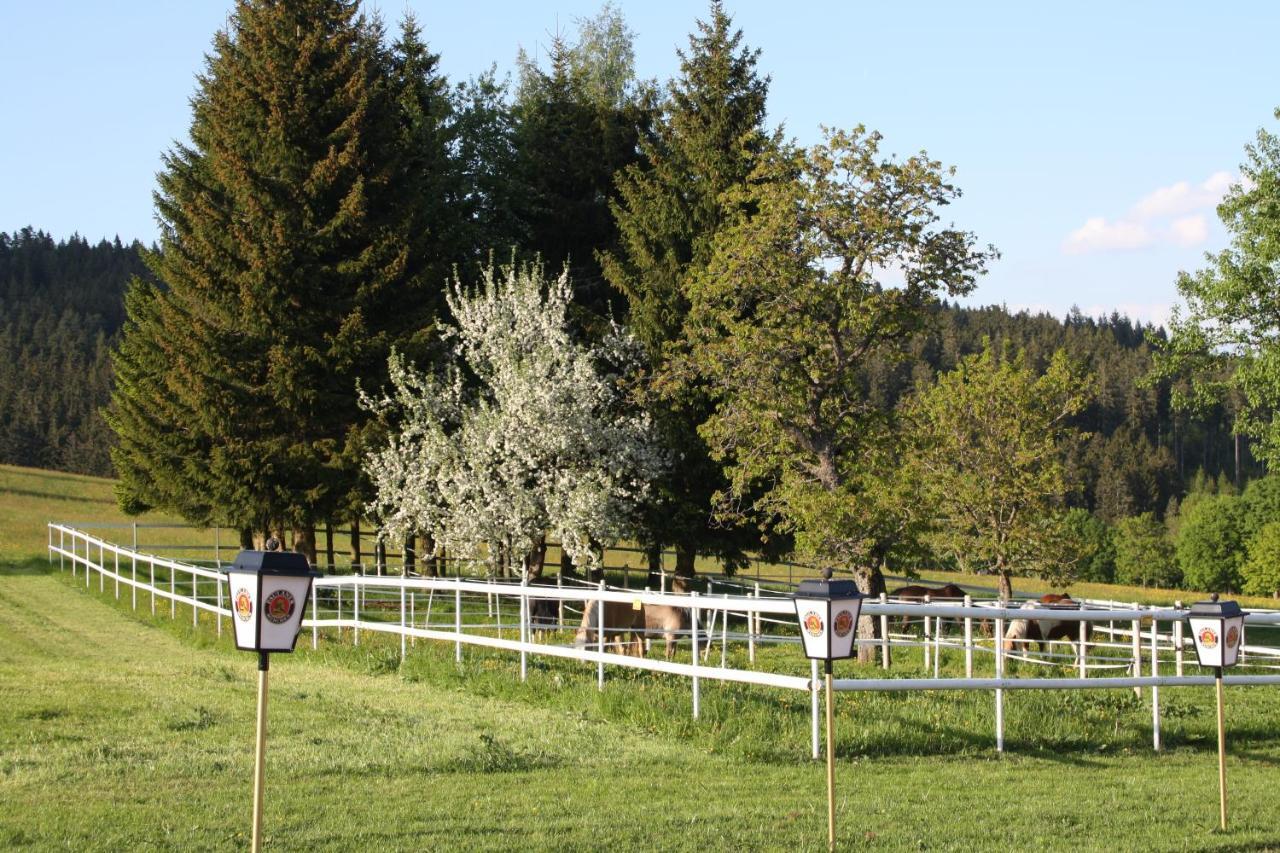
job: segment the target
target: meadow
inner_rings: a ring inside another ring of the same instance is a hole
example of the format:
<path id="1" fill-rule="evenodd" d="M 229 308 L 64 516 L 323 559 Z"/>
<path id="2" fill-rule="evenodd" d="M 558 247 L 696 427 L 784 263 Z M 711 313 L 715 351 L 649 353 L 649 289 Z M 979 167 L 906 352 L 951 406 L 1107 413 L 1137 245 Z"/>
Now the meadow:
<path id="1" fill-rule="evenodd" d="M 274 657 L 265 832 L 274 849 L 504 849 L 563 850 L 822 849 L 825 845 L 825 782 L 821 763 L 809 760 L 808 698 L 803 693 L 704 683 L 701 719 L 691 719 L 687 681 L 612 669 L 603 693 L 594 685 L 594 669 L 559 660 L 535 660 L 522 684 L 515 656 L 467 648 L 461 666 L 452 660 L 452 647 L 419 642 L 401 663 L 396 640 L 371 637 L 358 646 L 324 635 L 318 649 Z M 189 612 L 172 621 L 85 588 L 45 561 L 44 523 L 50 519 L 114 520 L 109 481 L 0 468 L 0 801 L 0 847 L 41 849 L 239 849 L 248 843 L 255 677 L 253 657 L 216 638 L 209 621 L 192 628 Z M 1216 754 L 1211 690 L 1184 688 L 1162 690 L 1164 751 L 1151 751 L 1149 698 L 1125 690 L 1015 693 L 1006 696 L 1006 753 L 994 753 L 990 693 L 845 694 L 838 697 L 837 800 L 839 846 L 875 849 L 1269 849 L 1280 847 L 1280 799 L 1274 796 L 1280 753 L 1271 688 L 1228 688 L 1230 829 L 1217 831 Z M 900 654 L 894 673 L 922 672 L 919 661 Z M 847 662 L 837 674 L 856 678 L 864 670 Z"/>

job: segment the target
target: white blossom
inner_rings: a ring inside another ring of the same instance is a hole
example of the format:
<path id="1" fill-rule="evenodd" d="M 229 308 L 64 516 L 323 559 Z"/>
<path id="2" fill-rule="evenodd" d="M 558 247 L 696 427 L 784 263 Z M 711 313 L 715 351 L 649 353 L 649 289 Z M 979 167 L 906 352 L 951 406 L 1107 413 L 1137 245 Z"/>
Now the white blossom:
<path id="1" fill-rule="evenodd" d="M 452 349 L 452 362 L 438 377 L 423 374 L 393 354 L 389 365 L 393 393 L 376 400 L 362 394 L 363 404 L 397 423 L 385 447 L 370 455 L 366 467 L 378 496 L 368 509 L 381 520 L 386 536 L 429 533 L 437 549 L 491 563 L 501 546 L 517 561 L 527 557 L 546 533 L 557 535 L 576 564 L 591 567 L 598 558 L 594 544 L 609 544 L 628 533 L 650 486 L 668 464 L 645 414 L 627 401 L 622 382 L 639 364 L 640 347 L 615 324 L 600 343 L 589 346 L 571 338 L 566 315 L 572 292 L 567 274 L 545 283 L 539 267 L 488 268 L 473 293 L 454 283 L 447 300 L 456 325 L 442 330 Z"/>

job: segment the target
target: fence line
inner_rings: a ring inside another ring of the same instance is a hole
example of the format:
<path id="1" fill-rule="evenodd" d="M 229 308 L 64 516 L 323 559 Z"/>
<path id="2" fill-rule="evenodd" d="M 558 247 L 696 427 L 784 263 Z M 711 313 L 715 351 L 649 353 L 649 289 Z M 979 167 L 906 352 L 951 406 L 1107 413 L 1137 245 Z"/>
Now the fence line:
<path id="1" fill-rule="evenodd" d="M 542 584 L 402 576 L 330 575 L 315 580 L 310 615 L 304 614 L 303 630 L 310 628 L 313 648 L 318 645 L 320 630 L 351 631 L 355 645 L 363 631 L 399 636 L 401 658 L 406 655 L 406 641 L 429 640 L 455 644 L 455 658 L 461 661 L 463 644 L 519 653 L 522 679 L 526 677 L 525 661 L 530 654 L 595 663 L 602 690 L 606 665 L 662 672 L 691 679 L 692 714 L 698 717 L 703 679 L 811 692 L 812 727 L 818 731 L 817 698 L 821 683 L 811 669 L 808 676 L 727 666 L 728 644 L 747 644 L 754 664 L 756 646 L 767 643 L 798 644 L 792 599 L 756 588 L 746 595 L 704 595 L 603 588 L 589 585 Z M 935 675 L 930 678 L 843 678 L 832 684 L 837 691 L 975 690 L 995 692 L 996 749 L 1003 750 L 1003 696 L 1005 690 L 1124 688 L 1152 690 L 1153 746 L 1160 749 L 1159 687 L 1213 684 L 1210 676 L 1184 675 L 1184 648 L 1191 643 L 1180 629 L 1186 610 L 1128 605 L 1102 609 L 1005 606 L 989 602 L 956 604 L 892 602 L 883 596 L 863 602 L 863 614 L 886 625 L 890 616 L 924 619 L 923 636 L 886 633 L 858 643 L 880 648 L 883 667 L 889 669 L 892 648 L 923 647 Z M 111 580 L 118 600 L 121 586 L 129 589 L 134 610 L 139 592 L 150 596 L 153 615 L 157 600 L 169 600 L 171 618 L 176 618 L 178 603 L 191 608 L 193 625 L 198 626 L 200 611 L 213 615 L 220 636 L 223 618 L 233 618 L 223 592 L 224 573 L 114 544 L 69 525 L 48 524 L 48 555 L 76 577 L 83 568 L 86 589 L 97 572 L 100 594 Z M 671 606 L 690 611 L 689 628 L 676 632 L 677 640 L 689 640 L 689 663 L 630 656 L 606 650 L 605 631 L 597 631 L 594 648 L 534 642 L 533 629 L 567 627 L 563 614 L 589 602 Z M 1133 657 L 1105 656 L 1100 664 L 1068 640 L 1043 644 L 1037 657 L 1005 650 L 1001 638 L 1006 620 L 1038 618 L 1077 622 L 1109 637 L 1109 641 L 1088 641 L 1087 648 L 1130 651 Z M 1005 664 L 1011 660 L 1055 666 L 1068 656 L 1078 664 L 1078 677 L 1008 677 Z M 939 677 L 943 653 L 964 652 L 966 678 Z M 1280 685 L 1280 675 L 1228 675 L 1226 685 Z M 974 652 L 994 657 L 995 678 L 973 677 Z M 1246 625 L 1280 625 L 1280 612 L 1250 612 Z M 1176 675 L 1158 674 L 1160 653 L 1171 651 L 1176 655 Z M 1252 644 L 1247 653 L 1271 661 L 1280 660 L 1280 649 Z M 974 624 L 995 623 L 994 637 L 974 639 Z M 1126 669 L 1128 676 L 1087 677 L 1090 670 Z M 963 642 L 946 637 L 947 623 L 964 625 Z M 721 647 L 721 666 L 708 666 L 706 660 L 717 640 Z M 416 620 L 418 598 L 427 598 L 424 620 Z M 543 602 L 554 603 L 555 620 L 548 620 Z M 1054 652 L 1064 642 L 1074 647 L 1071 655 Z M 1142 675 L 1144 647 L 1152 674 Z M 731 617 L 746 630 L 728 631 Z M 431 623 L 432 607 L 441 618 L 450 620 Z M 1170 622 L 1170 631 L 1160 633 L 1160 622 Z"/>

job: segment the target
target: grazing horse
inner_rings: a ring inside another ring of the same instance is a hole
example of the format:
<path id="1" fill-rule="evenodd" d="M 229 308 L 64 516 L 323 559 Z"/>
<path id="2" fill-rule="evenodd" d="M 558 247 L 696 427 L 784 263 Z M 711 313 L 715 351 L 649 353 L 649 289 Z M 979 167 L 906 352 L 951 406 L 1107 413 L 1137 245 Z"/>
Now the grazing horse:
<path id="1" fill-rule="evenodd" d="M 635 603 L 609 601 L 601 603 L 596 601 L 588 601 L 584 607 L 582 621 L 575 634 L 575 647 L 595 646 L 601 626 L 600 616 L 602 611 L 604 616 L 603 637 L 605 645 L 621 645 L 623 654 L 644 657 L 643 633 L 645 626 L 644 606 Z"/>
<path id="2" fill-rule="evenodd" d="M 1004 638 L 1003 647 L 1004 651 L 1013 651 L 1017 644 L 1029 645 L 1034 642 L 1041 651 L 1047 650 L 1049 641 L 1065 640 L 1070 643 L 1077 658 L 1084 653 L 1083 647 L 1077 647 L 1081 623 L 1084 627 L 1084 636 L 1086 643 L 1091 633 L 1091 623 L 1072 620 L 1058 620 L 1047 618 L 1033 619 L 1015 619 L 1011 621 Z M 1066 594 L 1051 594 L 1042 595 L 1039 600 L 1024 602 L 1022 609 L 1041 607 L 1050 609 L 1079 610 L 1081 606 Z"/>
<path id="3" fill-rule="evenodd" d="M 677 634 L 687 629 L 688 625 L 687 609 L 666 605 L 644 604 L 643 609 L 645 634 L 661 634 L 665 640 L 665 659 L 669 661 L 674 659 Z M 646 637 L 646 651 L 649 645 Z"/>
<path id="4" fill-rule="evenodd" d="M 534 633 L 535 641 L 542 642 L 545 638 L 546 632 L 560 629 L 560 601 L 556 599 L 528 596 L 528 609 L 530 628 Z M 530 586 L 552 586 L 551 582 L 544 578 L 530 582 Z"/>

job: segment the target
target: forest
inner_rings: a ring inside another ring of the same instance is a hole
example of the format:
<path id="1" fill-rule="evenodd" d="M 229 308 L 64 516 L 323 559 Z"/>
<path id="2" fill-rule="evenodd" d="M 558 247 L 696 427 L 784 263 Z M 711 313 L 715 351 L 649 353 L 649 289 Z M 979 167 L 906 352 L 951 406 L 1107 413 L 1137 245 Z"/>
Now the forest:
<path id="1" fill-rule="evenodd" d="M 969 233 L 939 226 L 936 209 L 959 194 L 938 162 L 882 158 L 875 132 L 854 127 L 806 150 L 765 124 L 769 77 L 719 1 L 694 23 L 675 78 L 662 84 L 635 78 L 631 30 L 612 4 L 556 37 L 540 62 L 520 51 L 514 80 L 490 72 L 459 83 L 444 78 L 416 20 L 406 16 L 394 34 L 347 2 L 302 1 L 279 4 L 242 3 L 214 41 L 192 110 L 191 141 L 167 152 L 155 197 L 162 235 L 158 245 L 56 238 L 30 227 L 0 236 L 0 462 L 118 477 L 126 510 L 167 509 L 198 523 L 233 524 L 250 536 L 285 528 L 307 549 L 319 524 L 364 521 L 380 500 L 368 462 L 410 419 L 410 412 L 357 401 L 395 381 L 395 357 L 463 377 L 464 395 L 482 399 L 485 367 L 459 361 L 467 344 L 451 326 L 473 288 L 494 288 L 495 266 L 568 281 L 564 340 L 597 345 L 620 323 L 639 355 L 621 380 L 675 465 L 654 478 L 646 505 L 629 508 L 627 524 L 580 531 L 585 546 L 610 533 L 691 557 L 777 551 L 851 567 L 949 565 L 1155 583 L 1178 583 L 1193 561 L 1179 535 L 1191 509 L 1236 500 L 1253 525 L 1236 537 L 1235 563 L 1269 520 L 1259 433 L 1242 428 L 1241 411 L 1259 408 L 1247 393 L 1202 393 L 1225 370 L 1219 357 L 1180 346 L 1186 334 L 1112 317 L 1054 316 L 981 306 L 981 272 L 999 256 Z M 964 484 L 947 466 L 956 399 L 986 372 L 996 395 L 1027 378 L 1023 414 L 1059 393 L 1063 408 L 1039 429 L 1054 451 L 1028 514 L 1056 520 L 1019 536 L 1044 537 L 1053 556 L 950 540 L 939 530 L 963 526 L 941 483 Z M 920 198 L 923 217 L 886 225 L 888 190 Z M 816 397 L 785 399 L 798 383 L 748 387 L 744 377 L 812 377 Z M 898 289 L 875 278 L 890 256 L 919 269 Z M 833 348 L 810 334 L 833 310 L 847 320 Z M 437 539 L 425 514 L 405 523 L 402 535 Z M 807 426 L 792 430 L 785 418 L 808 406 Z M 268 81 L 255 71 L 265 64 L 293 70 Z M 819 543 L 843 524 L 842 549 Z M 859 357 L 845 359 L 840 341 L 857 341 Z M 760 307 L 791 300 L 793 316 Z"/>

